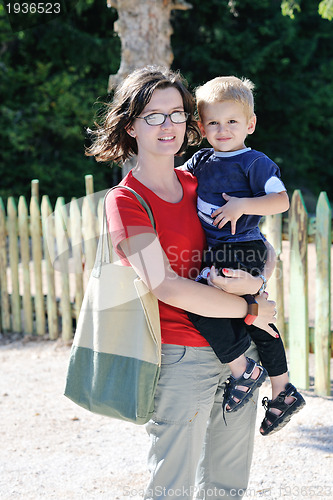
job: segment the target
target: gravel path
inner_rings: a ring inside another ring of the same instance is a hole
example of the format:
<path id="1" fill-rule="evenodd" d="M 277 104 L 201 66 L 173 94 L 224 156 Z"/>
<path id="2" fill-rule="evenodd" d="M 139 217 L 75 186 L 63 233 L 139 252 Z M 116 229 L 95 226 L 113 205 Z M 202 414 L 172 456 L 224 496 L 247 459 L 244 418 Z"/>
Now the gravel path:
<path id="1" fill-rule="evenodd" d="M 146 458 L 148 440 L 144 428 L 92 414 L 80 408 L 62 396 L 70 348 L 58 343 L 43 341 L 25 343 L 17 342 L 0 345 L 0 362 L 1 366 L 0 389 L 1 440 L 0 455 L 0 496 L 1 500 L 14 499 L 35 500 L 43 498 L 64 500 L 89 499 L 125 500 L 139 499 L 147 481 Z M 283 430 L 266 438 L 256 432 L 255 449 L 250 483 L 245 498 L 264 499 L 333 499 L 333 397 L 316 397 L 311 389 L 303 393 L 308 404 Z M 261 397 L 269 394 L 269 384 L 261 387 Z M 265 411 L 261 407 L 258 412 L 257 429 Z"/>

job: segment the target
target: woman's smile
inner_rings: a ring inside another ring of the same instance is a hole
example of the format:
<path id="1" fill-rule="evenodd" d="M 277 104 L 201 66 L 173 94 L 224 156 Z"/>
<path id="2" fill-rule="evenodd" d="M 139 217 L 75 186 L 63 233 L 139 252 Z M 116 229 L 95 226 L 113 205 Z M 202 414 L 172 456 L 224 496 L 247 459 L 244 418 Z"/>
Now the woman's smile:
<path id="1" fill-rule="evenodd" d="M 175 139 L 175 136 L 169 136 L 165 137 L 162 137 L 158 139 L 160 141 L 167 142 L 171 141 Z"/>

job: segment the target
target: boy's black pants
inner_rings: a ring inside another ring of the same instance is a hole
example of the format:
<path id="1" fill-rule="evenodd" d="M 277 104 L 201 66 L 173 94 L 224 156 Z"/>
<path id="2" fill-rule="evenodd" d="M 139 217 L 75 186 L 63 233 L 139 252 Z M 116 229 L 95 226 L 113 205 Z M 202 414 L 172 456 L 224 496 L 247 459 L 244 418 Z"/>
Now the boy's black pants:
<path id="1" fill-rule="evenodd" d="M 265 331 L 252 325 L 246 325 L 243 319 L 213 318 L 200 316 L 193 313 L 188 313 L 189 318 L 201 334 L 209 343 L 222 363 L 229 363 L 245 352 L 249 346 L 252 339 L 256 344 L 262 365 L 266 368 L 269 376 L 278 376 L 288 371 L 284 347 L 281 338 L 275 338 Z M 223 275 L 222 268 L 242 269 L 255 276 L 259 275 L 262 271 L 266 262 L 267 250 L 262 240 L 244 242 L 224 243 L 204 252 L 202 268 L 214 266 Z M 199 275 L 197 281 L 207 284 L 207 280 Z M 274 324 L 269 325 L 278 333 Z"/>

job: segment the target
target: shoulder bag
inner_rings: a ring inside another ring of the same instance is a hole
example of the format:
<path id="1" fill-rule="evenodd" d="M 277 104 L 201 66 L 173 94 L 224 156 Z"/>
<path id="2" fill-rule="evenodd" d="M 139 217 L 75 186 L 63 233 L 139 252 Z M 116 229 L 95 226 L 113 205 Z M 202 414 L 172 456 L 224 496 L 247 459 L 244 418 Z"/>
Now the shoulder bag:
<path id="1" fill-rule="evenodd" d="M 135 195 L 148 214 L 155 230 L 155 225 L 151 210 L 141 196 L 127 186 L 117 186 L 107 192 L 103 204 L 103 221 L 94 266 L 89 279 L 81 308 L 71 351 L 65 391 L 65 395 L 77 404 L 92 412 L 142 425 L 150 419 L 154 408 L 154 396 L 161 365 L 161 337 L 159 312 L 157 299 L 131 267 L 123 266 L 113 261 L 115 255 L 108 232 L 105 208 L 105 200 L 108 193 L 115 188 L 128 189 Z"/>

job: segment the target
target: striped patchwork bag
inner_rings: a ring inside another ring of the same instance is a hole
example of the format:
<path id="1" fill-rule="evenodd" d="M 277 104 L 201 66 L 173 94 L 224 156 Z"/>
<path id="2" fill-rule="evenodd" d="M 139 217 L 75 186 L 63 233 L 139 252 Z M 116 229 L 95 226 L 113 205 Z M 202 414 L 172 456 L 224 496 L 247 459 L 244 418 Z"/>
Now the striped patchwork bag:
<path id="1" fill-rule="evenodd" d="M 142 425 L 150 419 L 154 408 L 154 395 L 160 371 L 161 361 L 161 340 L 160 323 L 157 299 L 131 267 L 122 266 L 112 261 L 115 254 L 108 234 L 105 210 L 105 200 L 107 193 L 104 199 L 102 231 L 99 240 L 94 267 L 90 276 L 80 312 L 71 351 L 65 391 L 65 395 L 77 404 L 92 412 Z M 146 210 L 155 229 L 153 216 L 146 202 L 131 188 L 124 186 L 117 186 L 131 191 Z"/>

